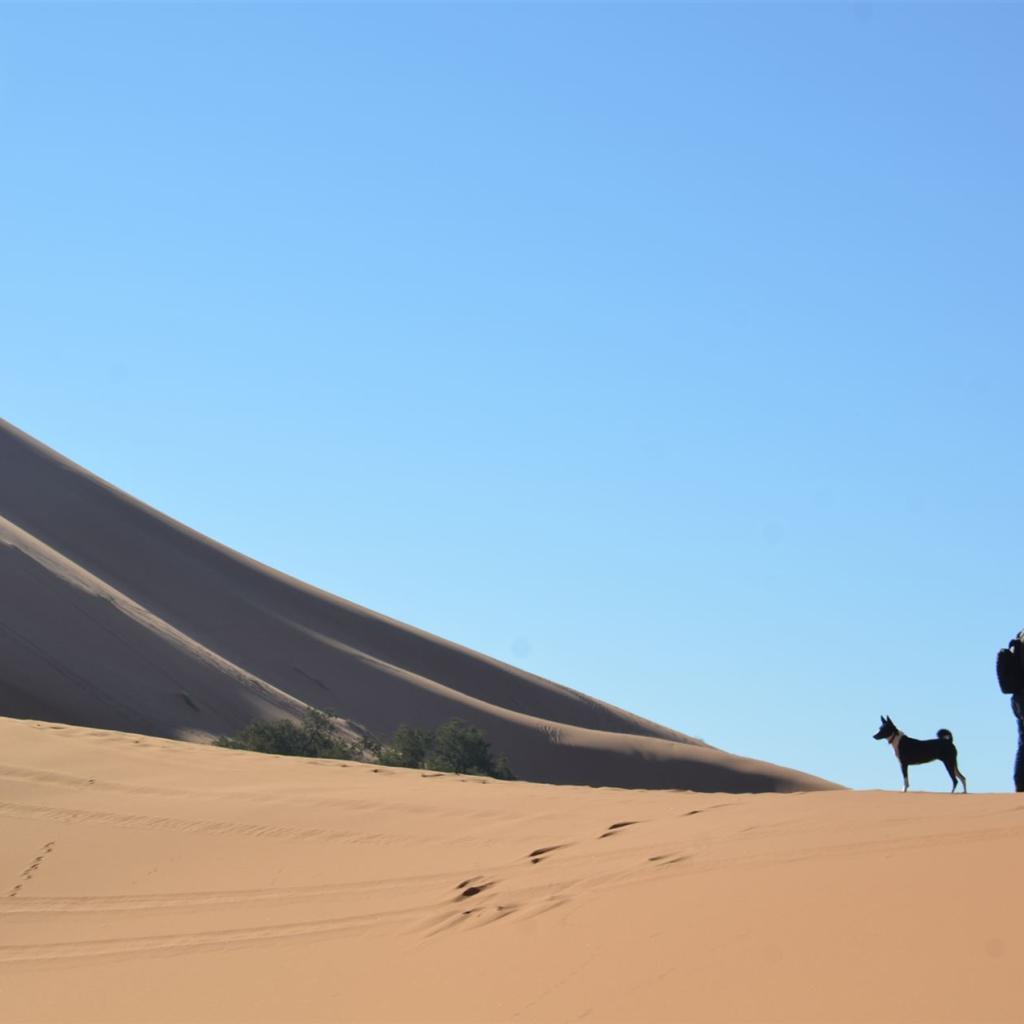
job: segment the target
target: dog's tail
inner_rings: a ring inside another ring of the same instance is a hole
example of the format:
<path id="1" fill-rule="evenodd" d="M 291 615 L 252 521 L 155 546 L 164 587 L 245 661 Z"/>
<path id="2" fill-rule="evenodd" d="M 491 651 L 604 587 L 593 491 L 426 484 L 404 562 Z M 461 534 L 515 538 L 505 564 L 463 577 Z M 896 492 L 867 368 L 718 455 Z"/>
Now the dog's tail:
<path id="1" fill-rule="evenodd" d="M 953 742 L 953 735 L 950 730 L 946 729 L 939 729 L 936 734 L 938 739 Z"/>

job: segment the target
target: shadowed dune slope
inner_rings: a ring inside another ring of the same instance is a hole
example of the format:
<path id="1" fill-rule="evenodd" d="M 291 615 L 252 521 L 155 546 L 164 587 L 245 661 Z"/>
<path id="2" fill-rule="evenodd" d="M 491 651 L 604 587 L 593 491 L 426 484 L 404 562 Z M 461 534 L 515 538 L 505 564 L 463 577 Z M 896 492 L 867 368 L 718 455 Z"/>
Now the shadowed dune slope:
<path id="1" fill-rule="evenodd" d="M 432 726 L 456 715 L 481 727 L 520 778 L 558 783 L 731 791 L 804 790 L 831 786 L 813 776 L 728 754 L 682 734 L 318 590 L 230 550 L 137 501 L 0 420 L 0 714 L 197 740 L 236 730 L 254 718 L 294 716 L 310 705 L 336 711 L 356 727 L 387 737 L 401 722 Z"/>
<path id="2" fill-rule="evenodd" d="M 1021 856 L 1020 799 L 1015 795 L 855 792 L 708 794 L 540 785 L 255 754 L 129 734 L 0 718 L 0 988 L 5 1024 L 191 1024 L 245 1022 L 702 1022 L 1019 1022 L 1023 895 L 1015 881 Z M 946 786 L 942 767 L 934 765 L 934 784 Z"/>

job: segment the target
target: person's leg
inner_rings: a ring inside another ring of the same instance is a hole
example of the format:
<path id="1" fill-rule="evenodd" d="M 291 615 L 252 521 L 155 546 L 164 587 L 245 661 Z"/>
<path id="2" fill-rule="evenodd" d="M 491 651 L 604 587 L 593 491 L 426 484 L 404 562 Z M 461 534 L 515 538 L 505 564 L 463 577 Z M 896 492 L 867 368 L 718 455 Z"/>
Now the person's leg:
<path id="1" fill-rule="evenodd" d="M 1024 721 L 1018 719 L 1019 739 L 1014 771 L 1014 777 L 1015 787 L 1017 792 L 1024 792 Z"/>

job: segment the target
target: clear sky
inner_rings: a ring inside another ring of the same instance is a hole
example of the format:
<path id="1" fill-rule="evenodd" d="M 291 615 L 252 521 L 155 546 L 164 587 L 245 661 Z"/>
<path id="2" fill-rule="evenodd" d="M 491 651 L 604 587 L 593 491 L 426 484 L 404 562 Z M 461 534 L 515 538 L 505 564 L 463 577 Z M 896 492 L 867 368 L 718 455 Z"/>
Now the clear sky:
<path id="1" fill-rule="evenodd" d="M 0 415 L 142 499 L 229 545 L 333 592 L 741 753 L 788 764 L 858 787 L 897 787 L 893 754 L 870 739 L 882 712 L 917 737 L 952 728 L 973 788 L 1009 789 L 1016 728 L 992 672 L 996 649 L 1024 624 L 1024 374 L 1024 7 L 1010 4 L 148 4 L 0 4 Z M 947 788 L 942 767 L 914 769 L 919 788 Z"/>

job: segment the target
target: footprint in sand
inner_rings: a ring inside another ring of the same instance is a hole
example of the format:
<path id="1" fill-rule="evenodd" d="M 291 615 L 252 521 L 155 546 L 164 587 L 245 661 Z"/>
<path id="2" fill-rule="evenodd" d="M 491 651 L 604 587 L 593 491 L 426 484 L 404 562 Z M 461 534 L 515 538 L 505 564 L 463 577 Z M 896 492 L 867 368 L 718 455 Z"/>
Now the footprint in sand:
<path id="1" fill-rule="evenodd" d="M 607 827 L 607 830 L 598 837 L 600 838 L 605 838 L 615 834 L 619 830 L 632 825 L 639 824 L 635 821 L 626 821 L 615 823 Z"/>
<path id="2" fill-rule="evenodd" d="M 7 896 L 9 898 L 15 897 L 26 883 L 31 879 L 45 858 L 54 848 L 56 842 L 52 841 L 44 845 L 40 853 L 32 860 L 28 866 L 19 876 L 21 880 L 8 891 Z"/>
<path id="3" fill-rule="evenodd" d="M 569 844 L 558 844 L 539 848 L 531 852 L 527 855 L 531 862 L 535 864 L 539 863 L 544 859 L 547 854 L 563 848 Z"/>
<path id="4" fill-rule="evenodd" d="M 487 882 L 482 882 L 465 886 L 456 897 L 456 901 L 460 901 L 472 897 L 492 887 L 495 884 L 492 880 Z"/>

